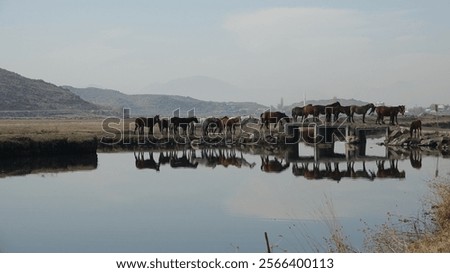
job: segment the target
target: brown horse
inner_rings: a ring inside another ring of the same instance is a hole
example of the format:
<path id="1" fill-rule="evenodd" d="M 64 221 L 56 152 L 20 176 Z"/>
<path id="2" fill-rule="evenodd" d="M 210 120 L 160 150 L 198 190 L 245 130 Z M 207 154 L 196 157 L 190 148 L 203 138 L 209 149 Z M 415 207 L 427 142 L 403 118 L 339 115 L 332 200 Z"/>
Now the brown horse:
<path id="1" fill-rule="evenodd" d="M 304 108 L 312 106 L 312 104 L 309 104 L 303 107 L 294 107 L 292 110 L 292 117 L 294 122 L 296 122 L 299 116 L 300 118 L 301 116 L 301 121 L 303 121 L 304 113 Z"/>
<path id="2" fill-rule="evenodd" d="M 229 118 L 226 116 L 222 118 L 222 121 L 225 132 L 229 131 L 230 132 L 233 134 L 235 134 L 236 128 L 241 122 L 241 116 Z"/>
<path id="3" fill-rule="evenodd" d="M 418 137 L 421 136 L 422 126 L 421 120 L 415 120 L 411 122 L 410 129 L 410 137 L 412 138 L 414 133 L 414 137 Z"/>
<path id="4" fill-rule="evenodd" d="M 149 133 L 152 134 L 153 134 L 153 129 L 154 125 L 159 124 L 160 124 L 160 120 L 159 115 L 157 115 L 152 118 L 140 117 L 135 119 L 135 128 L 134 132 L 135 134 L 137 129 L 139 134 L 140 133 L 142 134 L 144 133 L 144 129 L 145 127 L 149 127 Z"/>
<path id="5" fill-rule="evenodd" d="M 185 118 L 177 117 L 172 117 L 170 121 L 173 125 L 174 133 L 175 134 L 179 133 L 179 128 L 181 127 L 186 134 L 192 133 L 193 125 L 194 123 L 198 123 L 199 122 L 197 118 L 195 117 L 189 117 Z M 191 129 L 191 132 L 188 132 L 189 129 Z"/>
<path id="6" fill-rule="evenodd" d="M 303 107 L 303 119 L 307 119 L 309 115 L 312 115 L 314 119 L 318 118 L 320 114 L 324 115 L 325 113 L 325 106 L 323 105 L 315 105 L 309 104 Z"/>
<path id="7" fill-rule="evenodd" d="M 334 119 L 336 120 L 334 121 L 338 120 L 340 112 L 346 114 L 346 121 L 351 122 L 351 106 L 339 106 L 338 108 L 337 106 L 337 111 L 334 113 L 335 115 Z"/>
<path id="8" fill-rule="evenodd" d="M 223 126 L 223 119 L 221 119 L 214 117 L 209 117 L 204 120 L 202 124 L 202 131 L 204 136 L 205 136 L 211 133 L 222 133 L 224 127 Z"/>
<path id="9" fill-rule="evenodd" d="M 334 117 L 334 121 L 336 120 L 339 114 L 339 110 L 341 106 L 342 105 L 338 102 L 334 102 L 336 103 L 329 104 L 325 106 L 325 111 L 326 121 L 328 122 L 332 121 L 331 118 L 332 114 Z"/>
<path id="10" fill-rule="evenodd" d="M 262 128 L 264 124 L 268 130 L 269 128 L 269 124 L 271 123 L 275 123 L 274 129 L 275 127 L 276 129 L 277 124 L 283 120 L 289 121 L 287 120 L 289 120 L 288 116 L 284 113 L 276 111 L 277 112 L 266 111 L 260 115 L 261 125 L 260 129 L 261 128 Z"/>
<path id="11" fill-rule="evenodd" d="M 371 111 L 369 114 L 373 113 L 375 109 L 375 105 L 372 103 L 367 104 L 362 106 L 352 105 L 350 108 L 350 114 L 351 122 L 354 122 L 354 115 L 355 113 L 363 116 L 362 119 L 364 124 L 365 122 L 365 117 L 368 110 L 371 109 Z"/>
<path id="12" fill-rule="evenodd" d="M 376 124 L 385 124 L 384 121 L 384 117 L 389 115 L 390 119 L 390 124 L 393 125 L 398 124 L 398 120 L 397 117 L 400 112 L 403 116 L 405 112 L 405 107 L 404 105 L 400 105 L 398 106 L 390 106 L 392 107 L 384 106 L 379 106 L 375 108 L 375 110 L 377 114 Z"/>

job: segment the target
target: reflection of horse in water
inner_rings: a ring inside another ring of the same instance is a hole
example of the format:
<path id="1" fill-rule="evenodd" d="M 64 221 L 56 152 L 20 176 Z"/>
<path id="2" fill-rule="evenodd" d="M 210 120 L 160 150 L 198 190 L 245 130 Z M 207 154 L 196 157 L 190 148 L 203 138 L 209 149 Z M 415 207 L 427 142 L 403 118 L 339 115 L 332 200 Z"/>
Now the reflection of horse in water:
<path id="1" fill-rule="evenodd" d="M 195 162 L 196 155 L 194 150 L 183 150 L 182 153 L 181 157 L 179 156 L 177 151 L 174 151 L 171 156 L 169 162 L 171 167 L 174 168 L 197 168 L 199 162 Z"/>
<path id="2" fill-rule="evenodd" d="M 149 152 L 149 159 L 145 159 L 144 156 L 144 152 L 141 151 L 137 153 L 139 154 L 134 153 L 135 161 L 136 168 L 141 169 L 153 169 L 157 171 L 161 170 L 160 169 L 160 164 L 155 161 L 153 157 L 153 152 Z"/>
<path id="3" fill-rule="evenodd" d="M 238 156 L 235 149 L 202 149 L 201 154 L 201 158 L 195 158 L 195 162 L 199 163 L 207 167 L 215 168 L 217 165 L 221 165 L 225 167 L 232 166 L 239 167 L 237 168 L 246 167 L 253 168 L 257 163 L 249 163 L 243 156 L 242 152 L 240 152 L 240 156 Z"/>
<path id="4" fill-rule="evenodd" d="M 261 162 L 262 160 L 261 166 L 261 170 L 265 172 L 270 172 L 279 173 L 283 171 L 289 167 L 290 166 L 289 162 L 287 162 L 284 164 L 283 165 L 283 160 L 279 161 L 276 157 L 274 159 L 270 160 L 269 161 L 269 156 L 261 156 Z"/>
<path id="5" fill-rule="evenodd" d="M 404 169 L 403 171 L 399 171 L 398 168 L 398 160 L 396 159 L 392 159 L 388 161 L 390 162 L 390 168 L 385 168 L 384 163 L 385 165 L 385 160 L 383 160 L 377 161 L 377 167 L 378 169 L 376 175 L 377 178 L 404 178 L 406 177 Z"/>
<path id="6" fill-rule="evenodd" d="M 365 178 L 370 180 L 374 180 L 375 176 L 374 172 L 366 170 L 364 161 L 363 164 L 363 169 L 355 171 L 354 166 L 354 162 L 348 162 L 346 169 L 341 170 L 339 166 L 339 162 L 328 162 L 324 163 L 325 169 L 320 168 L 321 163 L 315 162 L 312 169 L 309 169 L 309 163 L 305 163 L 299 164 L 297 163 L 293 165 L 292 171 L 295 176 L 302 176 L 309 180 L 318 180 L 326 178 L 339 182 L 341 179 L 346 177 L 355 179 L 360 178 Z"/>
<path id="7" fill-rule="evenodd" d="M 410 154 L 410 162 L 412 167 L 418 169 L 420 169 L 422 166 L 422 151 L 419 149 L 411 149 Z"/>
<path id="8" fill-rule="evenodd" d="M 410 137 L 412 138 L 414 134 L 414 137 L 418 137 L 421 136 L 422 130 L 422 124 L 421 120 L 415 120 L 411 122 L 410 129 Z"/>
<path id="9" fill-rule="evenodd" d="M 371 180 L 374 180 L 376 176 L 374 172 L 371 170 L 367 170 L 366 168 L 365 161 L 362 162 L 362 169 L 359 169 L 355 171 L 354 166 L 355 162 L 354 161 L 352 162 L 348 162 L 347 165 L 348 169 L 350 173 L 350 177 L 353 179 L 364 178 Z"/>

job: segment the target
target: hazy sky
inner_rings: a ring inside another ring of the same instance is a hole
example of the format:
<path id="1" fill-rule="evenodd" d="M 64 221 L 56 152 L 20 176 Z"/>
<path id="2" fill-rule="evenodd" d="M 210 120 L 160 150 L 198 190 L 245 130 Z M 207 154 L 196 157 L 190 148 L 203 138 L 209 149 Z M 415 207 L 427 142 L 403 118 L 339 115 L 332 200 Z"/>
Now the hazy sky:
<path id="1" fill-rule="evenodd" d="M 282 96 L 286 104 L 302 100 L 305 91 L 307 99 L 328 99 L 336 96 L 390 104 L 427 105 L 438 102 L 450 104 L 450 1 L 394 1 L 348 1 L 228 0 L 216 1 L 212 0 L 86 1 L 41 1 L 0 0 L 0 67 L 31 78 L 37 78 L 60 85 L 71 85 L 77 87 L 98 86 L 117 90 L 131 94 L 140 93 L 153 82 L 163 83 L 174 79 L 201 75 L 216 78 L 241 88 L 239 95 L 209 93 L 198 99 L 253 101 L 265 104 L 277 104 Z"/>

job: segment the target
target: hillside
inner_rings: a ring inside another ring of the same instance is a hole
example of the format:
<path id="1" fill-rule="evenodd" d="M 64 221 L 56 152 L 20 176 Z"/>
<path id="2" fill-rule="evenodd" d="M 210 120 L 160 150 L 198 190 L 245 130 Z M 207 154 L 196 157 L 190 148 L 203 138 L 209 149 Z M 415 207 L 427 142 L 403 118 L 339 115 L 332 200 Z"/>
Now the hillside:
<path id="1" fill-rule="evenodd" d="M 27 78 L 15 73 L 0 68 L 0 95 L 2 99 L 0 101 L 0 116 L 6 117 L 29 116 L 39 116 L 64 115 L 87 112 L 102 110 L 98 106 L 83 100 L 78 96 L 67 90 L 42 80 L 36 80 Z"/>
<path id="2" fill-rule="evenodd" d="M 242 91 L 238 87 L 221 80 L 205 76 L 194 76 L 190 77 L 180 78 L 163 83 L 154 83 L 149 85 L 140 93 L 145 94 L 165 94 L 178 95 L 182 96 L 186 94 L 195 98 L 201 98 L 207 101 L 213 100 L 214 101 L 233 101 L 240 97 Z"/>
<path id="3" fill-rule="evenodd" d="M 148 116 L 159 114 L 165 116 L 171 116 L 178 108 L 180 112 L 180 116 L 185 116 L 189 110 L 195 109 L 195 114 L 199 116 L 208 116 L 213 115 L 217 116 L 224 115 L 248 115 L 258 113 L 267 109 L 267 106 L 251 102 L 224 102 L 206 101 L 195 99 L 191 97 L 172 95 L 142 94 L 138 95 L 128 95 L 114 90 L 94 88 L 77 88 L 66 86 L 64 87 L 83 99 L 92 103 L 112 108 L 119 111 L 123 108 L 128 108 L 131 112 L 131 116 L 139 116 L 143 115 Z"/>

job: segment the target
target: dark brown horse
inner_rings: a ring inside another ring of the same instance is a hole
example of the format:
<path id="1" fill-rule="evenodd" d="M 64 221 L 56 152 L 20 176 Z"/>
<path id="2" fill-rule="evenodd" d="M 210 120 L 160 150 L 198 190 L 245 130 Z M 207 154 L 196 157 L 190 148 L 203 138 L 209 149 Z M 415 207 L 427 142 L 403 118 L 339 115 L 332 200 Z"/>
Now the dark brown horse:
<path id="1" fill-rule="evenodd" d="M 241 116 L 228 118 L 227 116 L 226 116 L 222 118 L 222 120 L 223 126 L 225 130 L 225 132 L 230 132 L 233 134 L 235 134 L 236 128 L 241 122 Z"/>
<path id="2" fill-rule="evenodd" d="M 365 117 L 368 110 L 370 109 L 371 111 L 369 114 L 373 113 L 375 109 L 375 105 L 372 103 L 370 103 L 362 106 L 352 105 L 350 108 L 351 123 L 352 122 L 354 122 L 354 115 L 355 113 L 363 116 L 362 117 L 363 123 L 365 123 Z"/>
<path id="3" fill-rule="evenodd" d="M 334 120 L 337 121 L 339 117 L 339 114 L 342 113 L 346 114 L 346 121 L 351 122 L 351 106 L 340 106 L 335 109 L 337 110 L 334 114 Z"/>
<path id="4" fill-rule="evenodd" d="M 211 133 L 222 133 L 224 126 L 223 128 L 223 124 L 222 119 L 221 119 L 214 117 L 209 117 L 204 120 L 202 124 L 202 131 L 204 136 L 205 136 Z"/>
<path id="5" fill-rule="evenodd" d="M 339 110 L 341 106 L 342 105 L 338 102 L 334 102 L 336 103 L 329 104 L 325 106 L 325 111 L 326 121 L 328 122 L 332 121 L 331 119 L 332 115 L 334 117 L 334 121 L 336 121 L 339 114 Z"/>
<path id="6" fill-rule="evenodd" d="M 160 120 L 159 125 L 161 134 L 163 134 L 164 131 L 168 133 L 167 134 L 169 133 L 169 129 L 170 123 L 169 118 L 160 118 Z"/>
<path id="7" fill-rule="evenodd" d="M 301 116 L 301 121 L 303 121 L 304 113 L 304 109 L 306 106 L 309 107 L 313 105 L 311 104 L 309 104 L 303 107 L 294 107 L 292 110 L 292 114 L 293 122 L 296 122 L 299 116 L 300 118 Z"/>
<path id="8" fill-rule="evenodd" d="M 135 134 L 137 129 L 139 134 L 140 133 L 142 134 L 144 133 L 144 129 L 145 127 L 149 127 L 149 133 L 152 134 L 153 134 L 153 129 L 154 125 L 159 124 L 160 124 L 160 122 L 159 115 L 157 115 L 152 118 L 140 117 L 135 119 L 135 128 L 134 132 Z"/>
<path id="9" fill-rule="evenodd" d="M 188 134 L 188 130 L 191 129 L 192 129 L 192 125 L 193 123 L 197 123 L 199 122 L 197 118 L 195 117 L 189 117 L 185 118 L 177 117 L 172 117 L 171 120 L 172 125 L 173 123 L 174 133 L 175 134 L 177 134 L 179 131 L 180 126 L 186 134 Z"/>
<path id="10" fill-rule="evenodd" d="M 318 118 L 320 114 L 324 115 L 325 113 L 325 106 L 323 105 L 315 105 L 309 104 L 303 107 L 303 119 L 307 119 L 309 115 L 312 115 L 314 119 Z"/>
<path id="11" fill-rule="evenodd" d="M 269 124 L 271 123 L 275 123 L 274 129 L 275 127 L 276 129 L 277 124 L 283 120 L 289 121 L 289 120 L 288 116 L 284 113 L 277 111 L 276 112 L 266 111 L 260 115 L 261 125 L 260 129 L 261 128 L 262 128 L 264 124 L 268 130 L 269 128 Z"/>
<path id="12" fill-rule="evenodd" d="M 421 136 L 422 126 L 421 120 L 415 120 L 411 122 L 410 129 L 410 137 L 412 138 L 414 134 L 414 137 L 418 137 Z"/>
<path id="13" fill-rule="evenodd" d="M 400 112 L 403 116 L 405 112 L 405 107 L 404 105 L 400 105 L 398 106 L 379 106 L 375 108 L 375 110 L 377 114 L 376 124 L 385 124 L 384 121 L 384 117 L 389 115 L 390 119 L 390 124 L 393 125 L 398 124 L 398 120 L 397 117 Z"/>

